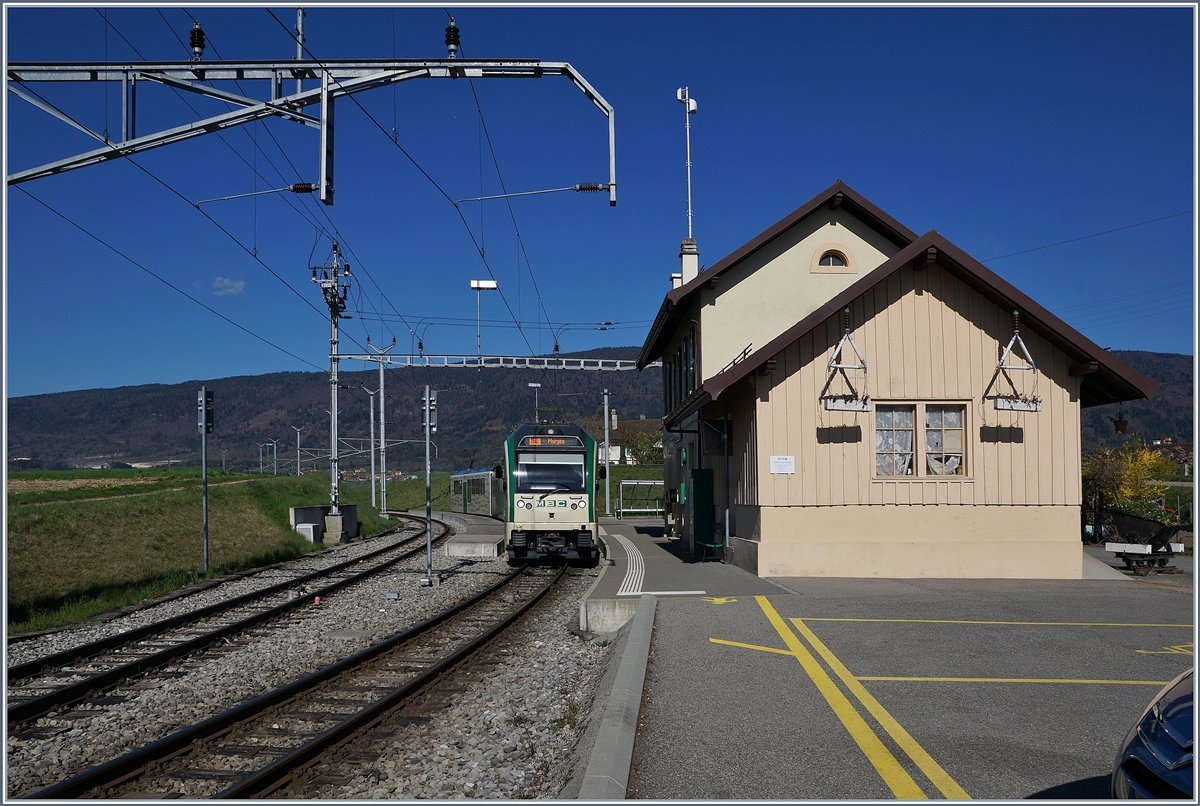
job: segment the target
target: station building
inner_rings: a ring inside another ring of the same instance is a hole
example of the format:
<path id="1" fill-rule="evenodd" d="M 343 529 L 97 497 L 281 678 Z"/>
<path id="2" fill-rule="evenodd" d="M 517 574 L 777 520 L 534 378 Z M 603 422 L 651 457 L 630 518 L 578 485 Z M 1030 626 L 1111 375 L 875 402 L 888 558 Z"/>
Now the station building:
<path id="1" fill-rule="evenodd" d="M 640 368 L 661 359 L 664 388 L 664 473 L 675 527 L 697 555 L 716 554 L 761 576 L 1081 578 L 1081 408 L 1153 396 L 1159 383 L 1135 372 L 933 230 L 918 236 L 840 181 L 701 273 L 695 241 L 683 241 L 680 265 L 639 355 Z"/>

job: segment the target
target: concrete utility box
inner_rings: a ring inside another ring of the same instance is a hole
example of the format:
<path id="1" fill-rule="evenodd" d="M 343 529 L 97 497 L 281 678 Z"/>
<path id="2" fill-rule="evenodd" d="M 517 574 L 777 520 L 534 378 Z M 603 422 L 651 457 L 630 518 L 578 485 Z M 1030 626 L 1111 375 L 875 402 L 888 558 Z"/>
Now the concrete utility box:
<path id="1" fill-rule="evenodd" d="M 334 518 L 337 522 L 331 526 L 329 512 L 331 507 L 327 505 L 292 507 L 289 511 L 289 519 L 293 529 L 300 533 L 300 526 L 312 526 L 314 542 L 329 542 L 333 544 L 359 537 L 357 505 L 344 504 L 339 507 L 340 514 Z"/>
<path id="2" fill-rule="evenodd" d="M 322 542 L 323 534 L 319 525 L 314 523 L 301 523 L 296 525 L 295 530 L 310 543 Z"/>
<path id="3" fill-rule="evenodd" d="M 324 531 L 324 517 L 328 510 L 328 506 L 315 505 L 317 506 L 310 506 L 292 507 L 289 511 L 289 518 L 291 527 L 295 530 L 301 524 L 320 524 L 320 531 Z"/>

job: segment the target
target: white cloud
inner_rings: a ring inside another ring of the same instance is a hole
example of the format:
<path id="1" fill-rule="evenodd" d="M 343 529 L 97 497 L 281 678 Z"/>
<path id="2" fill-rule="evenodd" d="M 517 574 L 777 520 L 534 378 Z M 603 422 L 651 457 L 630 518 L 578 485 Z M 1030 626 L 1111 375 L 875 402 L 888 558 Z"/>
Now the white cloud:
<path id="1" fill-rule="evenodd" d="M 245 282 L 241 280 L 233 280 L 228 278 L 217 276 L 213 283 L 213 296 L 221 296 L 241 294 L 244 290 Z"/>

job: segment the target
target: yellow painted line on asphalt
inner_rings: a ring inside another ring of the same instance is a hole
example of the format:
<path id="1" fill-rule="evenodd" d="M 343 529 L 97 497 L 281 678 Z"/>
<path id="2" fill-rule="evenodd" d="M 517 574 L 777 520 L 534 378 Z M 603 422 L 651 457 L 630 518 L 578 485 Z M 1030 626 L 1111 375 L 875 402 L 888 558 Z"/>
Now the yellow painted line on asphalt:
<path id="1" fill-rule="evenodd" d="M 1194 655 L 1194 643 L 1190 642 L 1178 645 L 1165 646 L 1160 650 L 1147 650 L 1139 649 L 1134 652 L 1141 654 L 1175 654 Z"/>
<path id="2" fill-rule="evenodd" d="M 809 676 L 850 735 L 896 797 L 902 799 L 927 799 L 926 795 L 874 732 L 813 656 L 804 646 L 769 602 L 765 596 L 755 596 L 756 600 L 775 629 Z"/>
<path id="3" fill-rule="evenodd" d="M 907 623 L 940 624 L 991 625 L 1033 626 L 1115 627 L 1129 627 L 1192 628 L 1193 624 L 1171 623 L 1116 623 L 1094 622 L 1054 622 L 1032 621 L 983 621 L 961 620 L 911 619 L 855 618 L 845 617 L 841 618 L 829 617 L 825 618 L 805 617 L 805 622 L 823 621 L 874 623 Z"/>
<path id="4" fill-rule="evenodd" d="M 1129 581 L 1138 584 L 1146 585 L 1164 589 L 1169 589 L 1184 593 L 1190 596 L 1193 592 L 1192 587 L 1183 587 L 1176 585 L 1171 585 L 1143 580 L 1129 578 Z"/>
<path id="5" fill-rule="evenodd" d="M 1094 679 L 1023 678 L 991 678 L 969 677 L 914 677 L 892 676 L 857 676 L 856 679 L 860 681 L 934 682 L 998 683 L 1074 684 L 1111 685 L 1130 685 L 1161 686 L 1165 685 L 1170 681 L 1118 680 Z"/>
<path id="6" fill-rule="evenodd" d="M 843 683 L 900 747 L 946 798 L 954 800 L 967 800 L 971 798 L 961 787 L 866 689 L 849 671 L 800 618 L 791 618 L 792 623 L 800 633 L 816 650 Z"/>
<path id="7" fill-rule="evenodd" d="M 709 638 L 710 642 L 720 644 L 762 651 L 787 655 L 795 655 L 791 650 L 787 650 L 749 644 L 713 638 Z"/>

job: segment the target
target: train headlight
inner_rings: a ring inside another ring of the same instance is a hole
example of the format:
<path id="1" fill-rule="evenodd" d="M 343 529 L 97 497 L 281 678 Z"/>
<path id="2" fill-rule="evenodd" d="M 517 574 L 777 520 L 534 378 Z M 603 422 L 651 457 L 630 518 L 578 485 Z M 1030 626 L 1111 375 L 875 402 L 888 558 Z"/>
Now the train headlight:
<path id="1" fill-rule="evenodd" d="M 573 502 L 571 505 L 571 509 L 574 510 L 578 509 L 578 504 Z"/>

